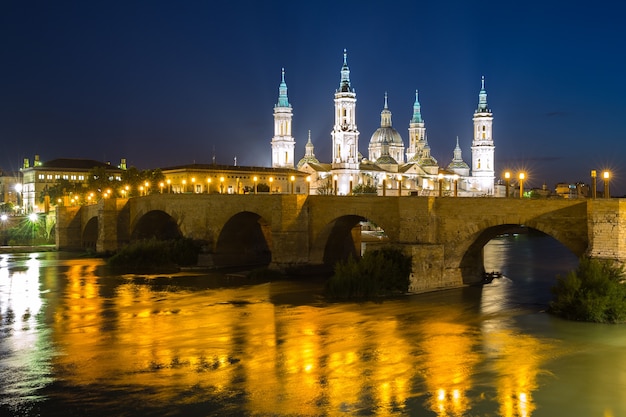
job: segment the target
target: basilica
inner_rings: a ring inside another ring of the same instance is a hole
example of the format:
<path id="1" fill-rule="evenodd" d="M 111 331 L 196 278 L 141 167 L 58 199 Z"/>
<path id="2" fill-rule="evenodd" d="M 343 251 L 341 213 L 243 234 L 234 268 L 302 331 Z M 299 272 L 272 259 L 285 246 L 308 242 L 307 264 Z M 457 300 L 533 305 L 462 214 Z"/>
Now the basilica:
<path id="1" fill-rule="evenodd" d="M 313 145 L 309 136 L 304 155 L 296 165 L 294 156 L 295 140 L 292 134 L 292 108 L 288 99 L 284 68 L 281 76 L 278 101 L 274 108 L 274 135 L 271 141 L 272 155 L 272 167 L 277 168 L 295 168 L 308 174 L 310 194 L 350 195 L 359 192 L 375 193 L 379 195 L 494 196 L 494 156 L 495 148 L 492 136 L 492 114 L 487 104 L 487 96 L 483 77 L 479 94 L 479 101 L 473 117 L 474 131 L 471 149 L 471 168 L 463 159 L 458 137 L 452 159 L 447 166 L 441 167 L 431 154 L 417 90 L 413 107 L 413 115 L 408 127 L 408 147 L 404 142 L 401 135 L 392 125 L 392 115 L 385 97 L 380 126 L 370 137 L 367 158 L 359 152 L 359 134 L 356 118 L 356 93 L 350 82 L 350 70 L 347 63 L 347 54 L 344 50 L 339 87 L 334 94 L 334 125 L 330 137 L 332 144 L 332 160 L 328 163 L 321 162 L 315 157 Z"/>

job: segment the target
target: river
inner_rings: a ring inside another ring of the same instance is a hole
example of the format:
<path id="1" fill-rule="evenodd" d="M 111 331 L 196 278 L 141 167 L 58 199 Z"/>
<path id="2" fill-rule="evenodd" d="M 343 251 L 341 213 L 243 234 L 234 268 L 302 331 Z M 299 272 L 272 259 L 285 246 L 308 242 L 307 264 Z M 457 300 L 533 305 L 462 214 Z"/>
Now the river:
<path id="1" fill-rule="evenodd" d="M 485 248 L 485 269 L 501 271 L 504 276 L 488 285 L 406 296 L 381 301 L 331 303 L 322 298 L 322 280 L 254 282 L 235 276 L 184 273 L 159 276 L 111 276 L 98 259 L 73 259 L 62 253 L 0 254 L 0 415 L 29 416 L 405 416 L 626 416 L 626 326 L 568 322 L 545 314 L 555 276 L 577 267 L 577 258 L 550 237 L 524 234 L 493 239 Z"/>

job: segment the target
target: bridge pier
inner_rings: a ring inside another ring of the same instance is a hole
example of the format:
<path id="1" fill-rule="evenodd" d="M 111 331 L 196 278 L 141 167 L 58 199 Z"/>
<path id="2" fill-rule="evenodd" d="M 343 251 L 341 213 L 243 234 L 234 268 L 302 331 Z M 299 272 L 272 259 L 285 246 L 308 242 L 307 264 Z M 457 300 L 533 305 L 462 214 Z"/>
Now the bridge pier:
<path id="1" fill-rule="evenodd" d="M 610 260 L 615 261 L 626 266 L 626 241 L 624 238 L 626 235 L 626 216 L 622 216 L 622 212 L 626 213 L 626 200 L 622 199 L 597 199 L 588 201 L 587 207 L 588 239 L 589 243 L 586 255 L 591 258 Z"/>
<path id="2" fill-rule="evenodd" d="M 77 250 L 82 249 L 82 223 L 80 213 L 80 207 L 76 206 L 71 207 L 59 206 L 56 209 L 56 219 L 55 242 L 57 250 Z"/>

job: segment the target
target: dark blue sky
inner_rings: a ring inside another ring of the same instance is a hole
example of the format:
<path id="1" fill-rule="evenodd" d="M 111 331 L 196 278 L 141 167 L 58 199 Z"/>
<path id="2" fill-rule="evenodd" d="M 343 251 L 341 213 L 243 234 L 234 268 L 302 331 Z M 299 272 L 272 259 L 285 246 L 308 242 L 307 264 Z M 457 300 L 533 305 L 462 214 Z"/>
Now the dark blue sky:
<path id="1" fill-rule="evenodd" d="M 0 15 L 0 136 L 1 140 L 0 167 L 6 170 L 18 169 L 23 158 L 39 154 L 44 161 L 60 157 L 94 158 L 118 164 L 121 157 L 141 169 L 192 163 L 210 163 L 215 153 L 216 163 L 232 164 L 235 155 L 239 165 L 269 165 L 273 106 L 277 101 L 281 67 L 285 68 L 290 102 L 293 106 L 297 161 L 303 154 L 309 129 L 318 159 L 330 160 L 330 133 L 333 121 L 333 94 L 339 83 L 343 49 L 347 48 L 352 84 L 357 93 L 357 121 L 360 133 L 360 150 L 365 156 L 371 134 L 379 125 L 384 96 L 387 91 L 394 126 L 406 140 L 415 92 L 418 88 L 431 151 L 442 167 L 450 162 L 457 134 L 466 162 L 471 162 L 472 116 L 477 104 L 481 76 L 485 75 L 489 106 L 493 112 L 497 171 L 526 169 L 532 186 L 589 180 L 589 170 L 610 168 L 614 173 L 613 192 L 626 193 L 626 35 L 625 6 L 616 6 L 617 2 L 523 2 L 317 1 L 313 2 L 237 1 L 151 1 L 12 1 L 4 2 Z"/>

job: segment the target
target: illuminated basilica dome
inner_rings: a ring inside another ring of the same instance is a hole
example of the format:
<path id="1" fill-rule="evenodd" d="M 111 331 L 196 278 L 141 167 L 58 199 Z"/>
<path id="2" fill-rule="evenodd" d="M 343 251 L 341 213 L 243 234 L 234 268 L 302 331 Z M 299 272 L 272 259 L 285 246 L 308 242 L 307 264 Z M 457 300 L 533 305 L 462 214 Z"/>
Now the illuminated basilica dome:
<path id="1" fill-rule="evenodd" d="M 392 127 L 391 114 L 390 110 L 388 109 L 387 94 L 385 94 L 385 98 L 384 107 L 381 113 L 381 126 L 372 134 L 368 148 L 369 154 L 369 160 L 373 162 L 378 162 L 382 158 L 386 160 L 379 163 L 397 163 L 399 164 L 404 163 L 404 143 L 400 134 L 396 129 Z"/>

